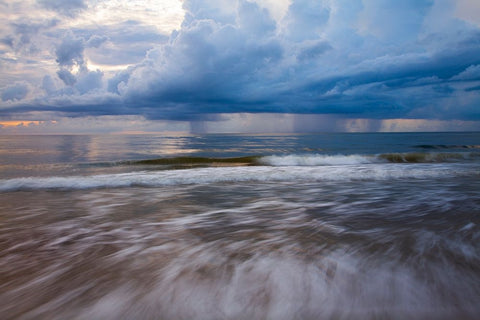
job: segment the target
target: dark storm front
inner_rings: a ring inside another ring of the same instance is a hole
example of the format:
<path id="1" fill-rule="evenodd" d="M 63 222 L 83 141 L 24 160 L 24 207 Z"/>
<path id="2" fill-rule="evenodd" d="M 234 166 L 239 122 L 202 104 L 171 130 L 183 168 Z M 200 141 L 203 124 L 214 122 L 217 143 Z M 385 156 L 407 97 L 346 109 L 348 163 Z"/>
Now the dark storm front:
<path id="1" fill-rule="evenodd" d="M 48 137 L 2 137 L 2 179 L 0 183 L 0 313 L 2 319 L 296 319 L 475 319 L 480 311 L 480 192 L 479 133 L 453 134 L 362 134 L 156 137 L 152 136 Z M 182 157 L 220 159 L 235 157 L 255 157 L 242 163 L 204 163 L 176 168 L 161 162 L 130 164 L 134 161 Z M 76 151 L 64 157 L 66 146 Z M 32 159 L 35 148 L 44 153 Z"/>

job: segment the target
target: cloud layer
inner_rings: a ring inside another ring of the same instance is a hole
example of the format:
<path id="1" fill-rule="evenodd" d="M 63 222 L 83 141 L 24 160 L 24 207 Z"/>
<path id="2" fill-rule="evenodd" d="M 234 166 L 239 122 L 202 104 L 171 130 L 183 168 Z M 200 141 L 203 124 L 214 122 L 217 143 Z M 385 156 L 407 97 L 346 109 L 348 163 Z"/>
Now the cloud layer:
<path id="1" fill-rule="evenodd" d="M 388 1 L 384 0 L 294 0 L 290 1 L 204 0 L 184 0 L 180 12 L 177 1 L 165 2 L 161 8 L 156 1 L 129 2 L 120 0 L 98 1 L 81 0 L 65 2 L 53 0 L 10 1 L 1 3 L 3 25 L 7 26 L 0 34 L 0 96 L 0 117 L 11 118 L 25 114 L 46 112 L 71 117 L 95 115 L 139 115 L 148 119 L 197 121 L 225 119 L 225 114 L 268 113 L 333 115 L 345 119 L 434 119 L 440 121 L 480 121 L 480 21 L 470 14 L 479 8 L 475 1 L 431 0 Z M 26 10 L 36 12 L 34 19 L 25 19 Z M 104 12 L 104 18 L 99 22 L 97 12 Z"/>

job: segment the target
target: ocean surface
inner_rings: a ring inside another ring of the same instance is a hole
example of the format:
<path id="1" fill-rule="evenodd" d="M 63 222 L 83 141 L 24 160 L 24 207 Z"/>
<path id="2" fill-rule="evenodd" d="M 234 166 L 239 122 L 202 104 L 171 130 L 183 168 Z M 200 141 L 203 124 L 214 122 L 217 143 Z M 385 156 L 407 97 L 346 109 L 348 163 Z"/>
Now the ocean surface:
<path id="1" fill-rule="evenodd" d="M 294 135 L 127 135 L 71 136 L 0 136 L 0 319 L 355 319 L 478 319 L 480 312 L 480 133 L 399 133 L 345 134 L 331 133 Z"/>

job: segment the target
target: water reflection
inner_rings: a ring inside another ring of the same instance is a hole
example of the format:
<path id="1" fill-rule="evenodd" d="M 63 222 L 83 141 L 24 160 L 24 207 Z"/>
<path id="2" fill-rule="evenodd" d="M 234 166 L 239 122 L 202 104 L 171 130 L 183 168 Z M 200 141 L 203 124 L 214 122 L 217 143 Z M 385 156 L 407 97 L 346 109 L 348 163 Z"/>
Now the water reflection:
<path id="1" fill-rule="evenodd" d="M 79 136 L 67 135 L 65 136 L 57 136 L 54 138 L 58 140 L 56 145 L 57 155 L 56 162 L 66 163 L 71 162 L 81 162 L 86 160 L 91 152 L 91 146 L 92 136 Z"/>
<path id="2" fill-rule="evenodd" d="M 139 136 L 127 135 L 66 135 L 62 136 L 15 136 L 1 137 L 0 164 L 17 164 L 22 165 L 68 163 L 92 162 L 99 161 L 118 161 L 134 159 L 141 159 L 171 155 L 177 155 L 193 153 L 199 150 L 191 146 L 194 145 L 190 137 L 151 135 L 143 135 Z"/>
<path id="3" fill-rule="evenodd" d="M 292 134 L 246 135 L 238 134 L 222 135 L 218 134 L 204 135 L 169 135 L 153 134 L 151 135 L 106 135 L 84 136 L 80 135 L 70 136 L 31 136 L 27 137 L 17 136 L 0 137 L 0 164 L 42 164 L 132 160 L 149 159 L 161 157 L 187 155 L 213 157 L 235 157 L 239 156 L 319 153 L 324 154 L 379 154 L 392 152 L 392 146 L 395 152 L 418 152 L 418 145 L 434 145 L 441 141 L 445 144 L 451 142 L 458 146 L 457 136 L 451 134 L 444 136 L 424 134 L 413 145 L 409 134 L 367 134 L 363 135 L 341 134 Z M 478 141 L 478 134 L 464 134 L 460 137 L 463 145 L 476 145 Z"/>

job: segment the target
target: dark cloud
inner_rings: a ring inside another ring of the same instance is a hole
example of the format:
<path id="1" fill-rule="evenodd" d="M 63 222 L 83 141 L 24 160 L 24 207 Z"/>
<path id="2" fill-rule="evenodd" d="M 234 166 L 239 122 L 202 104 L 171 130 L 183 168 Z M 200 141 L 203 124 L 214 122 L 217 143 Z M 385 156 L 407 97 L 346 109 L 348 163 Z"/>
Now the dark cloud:
<path id="1" fill-rule="evenodd" d="M 480 91 L 480 86 L 473 86 L 475 87 L 470 87 L 465 89 L 465 91 L 469 92 L 470 91 Z"/>
<path id="2" fill-rule="evenodd" d="M 84 38 L 77 38 L 71 33 L 67 35 L 57 47 L 55 51 L 56 57 L 56 62 L 61 66 L 70 67 L 74 65 L 83 65 L 84 60 L 83 52 L 85 48 Z"/>
<path id="3" fill-rule="evenodd" d="M 87 8 L 86 0 L 66 0 L 68 1 L 62 0 L 37 0 L 38 4 L 47 9 L 52 10 L 64 15 L 72 17 L 79 13 L 81 11 Z"/>
<path id="4" fill-rule="evenodd" d="M 56 27 L 59 22 L 59 19 L 52 19 L 32 21 L 28 21 L 22 18 L 21 18 L 9 23 L 11 30 L 12 34 L 9 35 L 2 39 L 2 42 L 6 44 L 13 49 L 18 52 L 34 53 L 38 51 L 36 46 L 36 42 L 37 38 L 40 33 L 53 28 Z"/>
<path id="5" fill-rule="evenodd" d="M 455 90 L 452 86 L 451 86 L 447 84 L 443 84 L 445 85 L 441 85 L 433 86 L 432 88 L 435 92 L 441 95 L 449 95 L 456 91 Z"/>
<path id="6" fill-rule="evenodd" d="M 14 84 L 6 87 L 1 90 L 1 97 L 2 101 L 11 101 L 20 100 L 24 99 L 27 95 L 29 91 L 28 85 L 24 83 L 16 83 Z"/>
<path id="7" fill-rule="evenodd" d="M 373 118 L 370 128 L 375 128 L 381 119 L 405 118 L 480 119 L 476 109 L 480 101 L 480 28 L 453 15 L 452 3 L 424 0 L 389 1 L 385 0 L 366 1 L 352 0 L 325 1 L 313 0 L 293 0 L 283 18 L 275 20 L 268 10 L 253 1 L 185 0 L 183 6 L 186 12 L 182 26 L 168 37 L 139 21 L 129 21 L 115 25 L 70 30 L 57 40 L 55 56 L 59 69 L 56 74 L 66 87 L 56 88 L 52 78 L 44 78 L 42 88 L 47 94 L 43 102 L 22 107 L 36 109 L 59 108 L 67 114 L 140 114 L 152 119 L 166 119 L 199 121 L 194 130 L 202 131 L 201 121 L 207 119 L 219 120 L 213 114 L 246 112 L 268 113 L 327 114 L 334 118 Z M 105 71 L 87 69 L 87 59 L 97 65 L 132 65 L 126 69 L 115 74 Z M 18 37 L 35 34 L 27 27 L 18 26 L 18 35 L 11 38 L 4 37 L 3 44 L 10 46 L 22 41 Z M 69 10 L 73 12 L 87 8 L 83 1 L 73 1 Z M 57 1 L 39 1 L 49 9 Z M 70 5 L 58 4 L 62 11 Z"/>
<path id="8" fill-rule="evenodd" d="M 324 41 L 320 41 L 312 44 L 308 44 L 308 45 L 301 49 L 300 53 L 296 57 L 301 60 L 305 60 L 314 59 L 328 51 L 332 49 L 332 47 L 328 42 Z"/>
<path id="9" fill-rule="evenodd" d="M 93 90 L 97 90 L 103 87 L 103 74 L 100 70 L 92 71 L 88 70 L 83 66 L 77 74 L 72 73 L 68 70 L 64 69 L 60 69 L 57 73 L 58 77 L 62 80 L 65 85 L 70 87 L 75 90 L 78 94 L 83 95 Z M 52 84 L 51 79 L 44 79 L 44 86 L 46 85 L 48 89 L 52 93 L 54 93 Z"/>
<path id="10" fill-rule="evenodd" d="M 160 105 L 171 104 L 181 105 L 187 116 L 199 113 L 219 112 L 223 109 L 235 110 L 235 106 L 243 108 L 242 104 L 249 100 L 257 100 L 255 91 L 262 89 L 262 81 L 276 66 L 283 56 L 283 50 L 280 41 L 274 37 L 275 23 L 266 11 L 255 4 L 241 2 L 237 16 L 232 17 L 233 21 L 227 20 L 228 15 L 222 15 L 222 23 L 212 19 L 192 20 L 184 23 L 182 30 L 172 36 L 170 42 L 158 50 L 150 52 L 144 66 L 141 66 L 133 71 L 126 86 L 127 99 Z M 171 112 L 159 107 L 152 116 L 166 115 L 171 116 Z M 256 23 L 248 22 L 254 16 Z M 187 110 L 192 107 L 197 110 Z M 207 14 L 201 10 L 202 15 Z M 240 25 L 234 25 L 237 21 Z"/>
<path id="11" fill-rule="evenodd" d="M 76 83 L 77 79 L 76 78 L 69 70 L 64 69 L 60 69 L 57 73 L 58 77 L 62 80 L 64 84 L 68 86 L 72 86 Z"/>
<path id="12" fill-rule="evenodd" d="M 56 91 L 56 87 L 54 81 L 50 75 L 45 75 L 42 81 L 42 89 L 49 95 L 53 95 Z M 59 77 L 61 78 L 60 75 Z"/>
<path id="13" fill-rule="evenodd" d="M 75 87 L 79 92 L 80 94 L 84 94 L 88 92 L 102 88 L 103 84 L 102 82 L 103 78 L 103 72 L 98 70 L 94 71 L 82 70 L 79 74 L 77 83 L 76 83 Z"/>
<path id="14" fill-rule="evenodd" d="M 121 86 L 125 86 L 128 82 L 130 75 L 129 70 L 125 70 L 127 71 L 122 71 L 117 73 L 115 76 L 108 80 L 108 88 L 107 86 L 108 92 L 109 92 L 117 94 L 120 94 L 121 88 Z"/>
<path id="15" fill-rule="evenodd" d="M 453 77 L 452 80 L 467 81 L 476 80 L 480 80 L 480 65 L 471 65 L 459 74 Z"/>
<path id="16" fill-rule="evenodd" d="M 14 38 L 12 36 L 8 36 L 2 39 L 0 39 L 0 42 L 8 46 L 13 48 L 14 44 Z"/>

